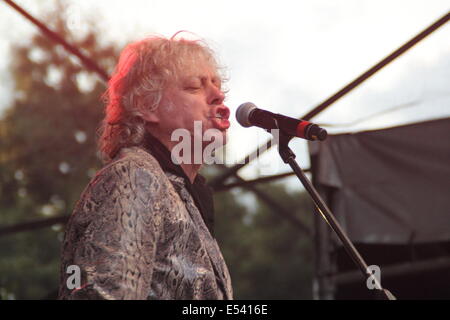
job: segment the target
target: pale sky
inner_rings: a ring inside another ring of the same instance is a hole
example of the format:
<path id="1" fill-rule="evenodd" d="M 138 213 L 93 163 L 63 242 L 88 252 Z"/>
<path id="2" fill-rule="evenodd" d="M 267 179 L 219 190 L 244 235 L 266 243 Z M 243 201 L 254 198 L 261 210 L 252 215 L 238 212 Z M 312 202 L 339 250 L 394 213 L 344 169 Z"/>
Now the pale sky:
<path id="1" fill-rule="evenodd" d="M 228 152 L 238 159 L 254 149 L 257 144 L 265 141 L 268 134 L 257 128 L 244 129 L 235 121 L 234 112 L 241 103 L 251 101 L 261 108 L 295 117 L 300 117 L 450 10 L 450 0 L 376 0 L 252 1 L 221 1 L 101 0 L 93 1 L 69 1 L 73 13 L 72 26 L 83 31 L 83 21 L 94 18 L 102 29 L 102 34 L 107 41 L 114 40 L 122 46 L 128 42 L 156 33 L 169 37 L 179 30 L 188 30 L 206 39 L 216 51 L 220 60 L 227 68 L 230 79 L 227 104 L 232 111 L 232 126 L 229 131 Z M 331 133 L 361 131 L 450 116 L 450 22 L 437 31 L 355 90 L 312 120 L 318 123 L 340 125 L 340 127 L 325 127 Z M 10 43 L 26 40 L 37 29 L 2 2 L 0 3 L 0 71 L 0 110 L 9 104 L 11 97 L 10 78 L 7 71 Z M 17 0 L 16 2 L 38 17 L 44 8 L 52 8 L 54 0 Z M 306 144 L 299 139 L 291 144 L 303 168 L 309 167 Z M 273 149 L 266 157 L 266 164 L 278 163 L 276 170 L 268 170 L 270 175 L 291 170 L 278 160 L 277 150 Z M 354 121 L 409 102 L 411 107 L 391 112 L 354 125 L 349 125 Z M 245 178 L 254 178 L 264 172 L 264 164 L 259 163 L 248 167 L 240 172 Z"/>

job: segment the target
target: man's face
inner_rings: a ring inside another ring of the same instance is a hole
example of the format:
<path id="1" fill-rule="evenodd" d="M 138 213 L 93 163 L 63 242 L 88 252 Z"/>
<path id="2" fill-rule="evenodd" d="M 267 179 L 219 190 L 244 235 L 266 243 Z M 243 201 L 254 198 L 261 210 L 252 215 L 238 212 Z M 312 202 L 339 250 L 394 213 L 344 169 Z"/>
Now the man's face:
<path id="1" fill-rule="evenodd" d="M 153 125 L 159 139 L 167 145 L 171 145 L 170 138 L 174 130 L 183 128 L 190 132 L 192 137 L 194 137 L 194 122 L 197 122 L 197 128 L 201 121 L 202 135 L 206 131 L 211 129 L 216 131 L 216 135 L 221 135 L 225 145 L 226 142 L 226 131 L 230 125 L 229 119 L 230 111 L 223 103 L 225 96 L 221 89 L 221 82 L 215 71 L 206 64 L 202 64 L 179 77 L 179 80 L 171 83 L 165 91 L 161 102 L 155 113 L 157 120 Z M 203 146 L 207 145 L 211 141 L 204 141 Z"/>

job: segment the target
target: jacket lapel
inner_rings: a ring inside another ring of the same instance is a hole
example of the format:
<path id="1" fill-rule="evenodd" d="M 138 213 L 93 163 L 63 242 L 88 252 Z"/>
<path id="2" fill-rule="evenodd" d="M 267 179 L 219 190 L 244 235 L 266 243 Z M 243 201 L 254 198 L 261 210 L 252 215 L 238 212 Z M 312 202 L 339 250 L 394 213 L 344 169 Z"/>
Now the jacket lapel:
<path id="1" fill-rule="evenodd" d="M 232 299 L 231 282 L 228 270 L 224 262 L 224 260 L 216 241 L 212 236 L 205 223 L 198 209 L 195 205 L 194 201 L 191 195 L 187 190 L 184 183 L 184 179 L 168 172 L 168 179 L 171 181 L 180 197 L 185 204 L 191 218 L 196 226 L 199 230 L 198 235 L 205 248 L 215 272 L 218 285 L 223 292 L 225 299 Z"/>

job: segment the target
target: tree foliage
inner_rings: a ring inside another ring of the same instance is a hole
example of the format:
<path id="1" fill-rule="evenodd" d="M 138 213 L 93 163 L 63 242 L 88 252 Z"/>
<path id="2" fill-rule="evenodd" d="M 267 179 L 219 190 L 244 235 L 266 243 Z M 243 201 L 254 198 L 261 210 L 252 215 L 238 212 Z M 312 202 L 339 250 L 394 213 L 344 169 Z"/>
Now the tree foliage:
<path id="1" fill-rule="evenodd" d="M 248 201 L 255 208 L 251 211 L 244 205 L 238 203 L 237 198 L 243 196 L 246 192 L 240 190 L 232 193 L 222 193 L 216 195 L 217 210 L 217 237 L 230 270 L 236 299 L 312 299 L 312 240 L 306 236 L 276 212 L 257 199 Z M 312 226 L 312 206 L 305 193 L 300 192 L 289 194 L 282 185 L 270 184 L 264 186 L 264 190 L 291 212 L 296 215 L 308 226 Z"/>
<path id="2" fill-rule="evenodd" d="M 100 98 L 105 87 L 96 75 L 86 69 L 60 46 L 43 35 L 35 34 L 28 44 L 17 45 L 12 48 L 13 60 L 11 71 L 14 81 L 14 101 L 0 119 L 0 224 L 4 226 L 51 216 L 69 214 L 84 187 L 101 164 L 96 154 L 96 132 L 103 110 Z M 13 295 L 17 298 L 40 298 L 58 286 L 59 244 L 62 237 L 61 227 L 55 226 L 51 229 L 27 232 L 0 238 L 0 289 L 6 297 Z M 58 34 L 85 52 L 101 66 L 110 72 L 117 57 L 117 49 L 109 44 L 100 48 L 97 33 L 93 31 L 81 37 L 76 37 L 66 28 L 63 14 L 52 15 L 46 21 Z"/>

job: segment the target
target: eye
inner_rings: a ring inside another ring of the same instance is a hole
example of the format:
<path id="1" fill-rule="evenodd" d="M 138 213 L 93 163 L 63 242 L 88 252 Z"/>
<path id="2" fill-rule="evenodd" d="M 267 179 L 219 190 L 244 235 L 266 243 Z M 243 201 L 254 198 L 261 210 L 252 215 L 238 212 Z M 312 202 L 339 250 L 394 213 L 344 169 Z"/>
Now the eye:
<path id="1" fill-rule="evenodd" d="M 196 86 L 186 86 L 184 89 L 188 91 L 195 91 L 201 89 L 200 87 Z"/>
<path id="2" fill-rule="evenodd" d="M 201 83 L 197 81 L 188 81 L 190 82 L 185 83 L 184 87 L 186 91 L 187 90 L 197 90 L 201 88 Z"/>

